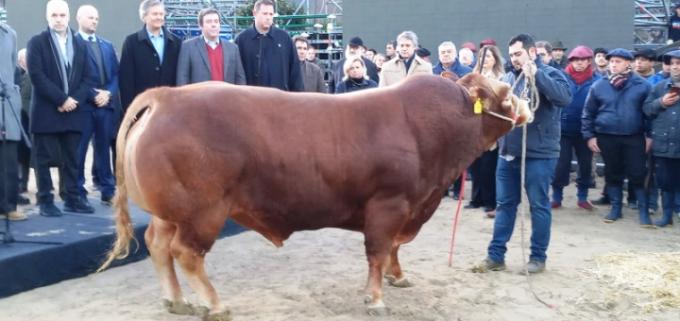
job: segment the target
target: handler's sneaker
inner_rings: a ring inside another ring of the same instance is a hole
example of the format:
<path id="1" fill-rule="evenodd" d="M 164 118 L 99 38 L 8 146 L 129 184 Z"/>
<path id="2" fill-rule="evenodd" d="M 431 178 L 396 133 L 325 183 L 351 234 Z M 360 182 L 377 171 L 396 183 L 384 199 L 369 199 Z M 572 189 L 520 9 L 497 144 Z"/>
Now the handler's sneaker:
<path id="1" fill-rule="evenodd" d="M 504 262 L 498 262 L 494 261 L 487 257 L 478 265 L 473 267 L 472 270 L 473 273 L 485 273 L 491 271 L 502 271 L 506 269 L 506 266 Z"/>
<path id="2" fill-rule="evenodd" d="M 25 213 L 22 212 L 17 210 L 18 211 L 13 211 L 9 212 L 8 216 L 10 221 L 18 221 L 27 220 L 28 217 L 27 217 Z M 0 219 L 5 219 L 6 217 L 6 215 L 2 214 L 1 216 L 0 214 Z"/>
<path id="3" fill-rule="evenodd" d="M 545 269 L 545 262 L 541 262 L 533 260 L 531 260 L 527 263 L 526 267 L 526 271 L 530 274 L 540 273 L 544 271 Z"/>

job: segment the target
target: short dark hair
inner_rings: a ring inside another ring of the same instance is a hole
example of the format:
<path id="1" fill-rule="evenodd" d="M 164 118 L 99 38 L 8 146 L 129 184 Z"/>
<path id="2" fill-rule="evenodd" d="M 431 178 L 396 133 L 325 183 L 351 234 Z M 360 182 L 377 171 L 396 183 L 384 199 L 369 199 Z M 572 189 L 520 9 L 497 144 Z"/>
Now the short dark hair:
<path id="1" fill-rule="evenodd" d="M 200 10 L 198 16 L 198 22 L 199 26 L 203 27 L 203 19 L 206 15 L 211 14 L 217 14 L 219 18 L 219 11 L 216 9 L 211 7 L 209 8 L 205 8 Z"/>
<path id="2" fill-rule="evenodd" d="M 606 55 L 608 54 L 608 50 L 605 48 L 599 47 L 594 49 L 594 55 L 601 54 L 599 53 Z"/>
<path id="3" fill-rule="evenodd" d="M 510 39 L 508 46 L 511 46 L 518 42 L 521 42 L 525 50 L 529 50 L 530 48 L 535 47 L 535 43 L 533 37 L 527 34 L 520 34 Z"/>
<path id="4" fill-rule="evenodd" d="M 378 53 L 376 49 L 371 48 L 371 49 L 366 50 L 369 51 L 373 53 L 374 55 Z"/>
<path id="5" fill-rule="evenodd" d="M 552 45 L 549 42 L 545 41 L 537 41 L 534 45 L 538 48 L 544 48 L 548 54 L 552 53 L 553 49 Z"/>
<path id="6" fill-rule="evenodd" d="M 275 5 L 273 1 L 271 0 L 257 0 L 254 4 L 253 10 L 255 11 L 259 11 L 259 10 L 262 5 L 271 6 L 275 8 Z"/>
<path id="7" fill-rule="evenodd" d="M 309 48 L 311 46 L 309 41 L 306 37 L 299 35 L 293 37 L 293 43 L 302 42 L 303 42 L 308 45 L 306 46 Z"/>
<path id="8" fill-rule="evenodd" d="M 386 45 L 392 45 L 393 48 L 396 48 L 397 44 L 396 40 L 392 40 L 388 41 Z"/>

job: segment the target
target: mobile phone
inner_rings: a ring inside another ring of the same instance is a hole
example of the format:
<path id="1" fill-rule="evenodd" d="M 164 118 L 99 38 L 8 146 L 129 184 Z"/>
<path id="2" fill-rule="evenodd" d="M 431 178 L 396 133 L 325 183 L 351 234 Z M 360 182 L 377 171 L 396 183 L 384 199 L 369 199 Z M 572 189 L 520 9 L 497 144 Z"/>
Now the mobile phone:
<path id="1" fill-rule="evenodd" d="M 677 95 L 680 95 L 680 87 L 672 86 L 671 88 L 670 86 L 669 93 L 673 93 Z"/>

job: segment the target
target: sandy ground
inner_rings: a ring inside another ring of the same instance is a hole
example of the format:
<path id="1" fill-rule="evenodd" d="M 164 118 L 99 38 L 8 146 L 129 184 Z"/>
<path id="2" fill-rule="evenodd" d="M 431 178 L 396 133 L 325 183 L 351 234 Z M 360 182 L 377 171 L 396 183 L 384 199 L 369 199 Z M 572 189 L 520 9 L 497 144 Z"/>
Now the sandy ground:
<path id="1" fill-rule="evenodd" d="M 680 251 L 680 223 L 671 228 L 652 230 L 639 228 L 633 212 L 626 208 L 623 221 L 605 225 L 601 220 L 607 208 L 589 212 L 576 209 L 573 186 L 565 189 L 565 207 L 553 212 L 553 230 L 546 272 L 530 277 L 538 295 L 556 308 L 547 308 L 535 300 L 528 288 L 527 278 L 519 273 L 523 265 L 518 227 L 509 246 L 506 271 L 475 275 L 469 269 L 484 258 L 493 227 L 493 220 L 485 218 L 481 210 L 465 210 L 460 220 L 453 267 L 446 266 L 456 202 L 446 197 L 432 219 L 428 222 L 415 240 L 401 249 L 401 260 L 406 273 L 415 286 L 404 289 L 384 287 L 385 302 L 390 309 L 390 316 L 381 318 L 369 317 L 364 308 L 362 290 L 368 273 L 361 234 L 333 229 L 295 233 L 280 250 L 252 231 L 218 241 L 207 258 L 208 271 L 223 301 L 229 306 L 234 320 L 248 321 L 307 320 L 440 320 L 444 321 L 501 320 L 680 320 L 680 310 L 643 311 L 630 296 L 612 299 L 607 293 L 630 291 L 623 288 L 612 288 L 608 283 L 594 278 L 588 270 L 596 268 L 593 258 L 610 253 Z M 160 289 L 150 261 L 146 260 L 100 273 L 33 290 L 0 300 L 0 320 L 63 321 L 70 320 L 198 320 L 198 317 L 169 315 L 160 306 Z M 182 281 L 188 300 L 195 302 L 197 298 Z M 594 199 L 598 190 L 591 190 Z"/>

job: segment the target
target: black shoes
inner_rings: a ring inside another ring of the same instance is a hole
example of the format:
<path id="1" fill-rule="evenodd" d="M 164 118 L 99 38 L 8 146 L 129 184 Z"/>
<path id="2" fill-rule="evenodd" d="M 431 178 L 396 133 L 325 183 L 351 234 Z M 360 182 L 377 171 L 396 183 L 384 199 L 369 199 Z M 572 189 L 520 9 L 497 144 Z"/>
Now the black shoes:
<path id="1" fill-rule="evenodd" d="M 63 213 L 53 204 L 55 203 L 43 203 L 39 204 L 39 213 L 41 216 L 50 217 L 59 217 L 63 215 Z"/>
<path id="2" fill-rule="evenodd" d="M 101 203 L 106 206 L 110 206 L 112 205 L 112 201 L 113 197 L 112 195 L 110 196 L 102 196 L 101 199 Z"/>
<path id="3" fill-rule="evenodd" d="M 476 209 L 481 207 L 482 206 L 474 203 L 470 203 L 464 206 L 465 209 Z"/>
<path id="4" fill-rule="evenodd" d="M 74 201 L 66 201 L 64 204 L 64 211 L 85 214 L 91 214 L 95 212 L 94 208 L 90 205 L 86 198 L 80 198 Z"/>
<path id="5" fill-rule="evenodd" d="M 17 205 L 29 205 L 30 203 L 30 199 L 22 195 L 18 195 L 17 198 Z"/>

